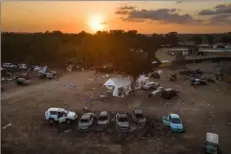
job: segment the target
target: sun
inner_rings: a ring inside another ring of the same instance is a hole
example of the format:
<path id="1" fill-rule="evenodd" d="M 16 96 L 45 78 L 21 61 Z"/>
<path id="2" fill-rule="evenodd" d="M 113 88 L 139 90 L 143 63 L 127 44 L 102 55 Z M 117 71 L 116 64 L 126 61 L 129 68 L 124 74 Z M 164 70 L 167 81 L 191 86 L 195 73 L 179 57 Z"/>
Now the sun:
<path id="1" fill-rule="evenodd" d="M 89 21 L 89 24 L 88 22 L 90 29 L 91 27 L 91 30 L 95 32 L 100 31 L 102 31 L 104 28 L 104 22 L 103 24 L 104 20 L 102 16 L 92 16 Z"/>

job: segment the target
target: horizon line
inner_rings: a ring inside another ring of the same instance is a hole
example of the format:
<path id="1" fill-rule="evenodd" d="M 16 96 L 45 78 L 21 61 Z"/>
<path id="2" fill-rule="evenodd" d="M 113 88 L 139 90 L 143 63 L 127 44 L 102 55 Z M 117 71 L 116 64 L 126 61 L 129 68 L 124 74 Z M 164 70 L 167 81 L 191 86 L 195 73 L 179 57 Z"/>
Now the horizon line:
<path id="1" fill-rule="evenodd" d="M 23 32 L 7 31 L 3 31 L 0 33 L 25 33 L 29 34 L 42 33 L 46 33 L 48 31 L 50 33 L 55 32 L 61 32 L 63 34 L 78 34 L 82 32 L 84 32 L 88 34 L 92 34 L 93 35 L 97 33 L 98 32 L 93 33 L 84 31 L 85 30 L 78 32 L 63 32 L 59 30 L 55 30 L 51 31 L 48 30 L 46 31 L 36 32 Z M 231 32 L 231 31 L 212 33 L 180 33 L 175 31 L 171 31 L 166 33 L 159 33 L 155 32 L 151 33 L 139 33 L 137 30 L 137 34 L 142 34 L 146 35 L 159 34 L 159 35 L 163 34 L 167 34 L 173 32 L 175 32 L 179 34 L 202 34 L 200 35 L 207 34 L 225 34 Z M 116 30 L 122 30 L 120 29 L 116 29 L 107 31 L 103 30 L 105 31 L 99 31 L 102 32 L 108 32 Z M 125 31 L 124 29 L 125 32 L 131 31 L 133 30 L 129 30 Z"/>

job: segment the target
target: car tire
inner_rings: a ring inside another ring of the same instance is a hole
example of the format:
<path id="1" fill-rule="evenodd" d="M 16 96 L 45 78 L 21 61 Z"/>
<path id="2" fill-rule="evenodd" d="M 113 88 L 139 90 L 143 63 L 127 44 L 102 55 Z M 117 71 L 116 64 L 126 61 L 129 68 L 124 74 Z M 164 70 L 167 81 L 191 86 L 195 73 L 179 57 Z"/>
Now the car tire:
<path id="1" fill-rule="evenodd" d="M 48 123 L 50 124 L 54 124 L 55 123 L 54 119 L 50 118 L 49 120 L 48 118 Z"/>
<path id="2" fill-rule="evenodd" d="M 71 124 L 72 121 L 70 119 L 66 119 L 66 121 L 65 121 L 67 124 Z"/>

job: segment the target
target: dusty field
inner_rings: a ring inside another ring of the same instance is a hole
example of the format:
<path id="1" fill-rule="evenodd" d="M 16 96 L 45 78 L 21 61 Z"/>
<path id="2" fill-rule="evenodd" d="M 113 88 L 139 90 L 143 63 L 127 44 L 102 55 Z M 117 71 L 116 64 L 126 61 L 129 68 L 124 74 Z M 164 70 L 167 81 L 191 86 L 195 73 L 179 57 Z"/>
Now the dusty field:
<path id="1" fill-rule="evenodd" d="M 107 101 L 101 101 L 93 100 L 102 92 L 101 85 L 106 79 L 102 79 L 100 75 L 95 75 L 92 71 L 78 72 L 72 72 L 56 80 L 51 81 L 25 87 L 13 89 L 3 92 L 1 97 L 2 117 L 1 123 L 2 127 L 11 122 L 13 124 L 2 131 L 2 153 L 34 153 L 67 153 L 90 154 L 94 153 L 109 154 L 136 154 L 140 153 L 145 154 L 195 154 L 204 153 L 203 148 L 205 137 L 205 133 L 209 131 L 218 133 L 220 137 L 220 146 L 224 154 L 230 154 L 231 135 L 230 131 L 231 127 L 228 123 L 231 119 L 231 86 L 221 82 L 212 83 L 206 86 L 195 88 L 189 85 L 189 81 L 182 77 L 174 83 L 168 81 L 169 70 L 164 70 L 160 80 L 158 82 L 165 87 L 172 87 L 180 90 L 179 96 L 167 101 L 160 98 L 148 98 L 148 93 L 143 91 L 137 92 L 135 96 L 130 96 L 123 98 L 111 98 Z M 52 107 L 62 107 L 76 111 L 79 115 L 83 106 L 87 106 L 97 112 L 104 109 L 110 110 L 113 114 L 118 111 L 125 111 L 130 113 L 135 108 L 142 108 L 148 117 L 148 125 L 144 128 L 139 128 L 128 134 L 122 135 L 114 130 L 113 117 L 112 118 L 112 124 L 107 131 L 100 132 L 93 130 L 91 132 L 84 134 L 75 130 L 75 124 L 68 126 L 64 124 L 50 127 L 45 120 L 44 113 L 47 108 Z M 170 112 L 174 112 L 179 114 L 184 122 L 186 132 L 181 134 L 175 134 L 171 132 L 161 124 L 160 118 Z M 76 85 L 75 89 L 63 85 L 70 84 Z M 202 68 L 207 69 L 204 64 Z M 95 79 L 93 82 L 88 79 Z M 193 65 L 190 67 L 199 67 Z"/>

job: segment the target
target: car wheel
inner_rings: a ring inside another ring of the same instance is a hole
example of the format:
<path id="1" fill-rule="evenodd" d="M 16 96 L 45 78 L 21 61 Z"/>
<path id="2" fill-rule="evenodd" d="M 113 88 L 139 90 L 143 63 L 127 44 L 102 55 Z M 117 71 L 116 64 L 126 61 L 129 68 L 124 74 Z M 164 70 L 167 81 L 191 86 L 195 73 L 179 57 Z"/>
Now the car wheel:
<path id="1" fill-rule="evenodd" d="M 66 122 L 67 124 L 71 124 L 72 121 L 70 119 L 66 119 Z"/>
<path id="2" fill-rule="evenodd" d="M 48 122 L 50 124 L 54 124 L 55 120 L 54 122 L 54 119 L 49 119 Z"/>

